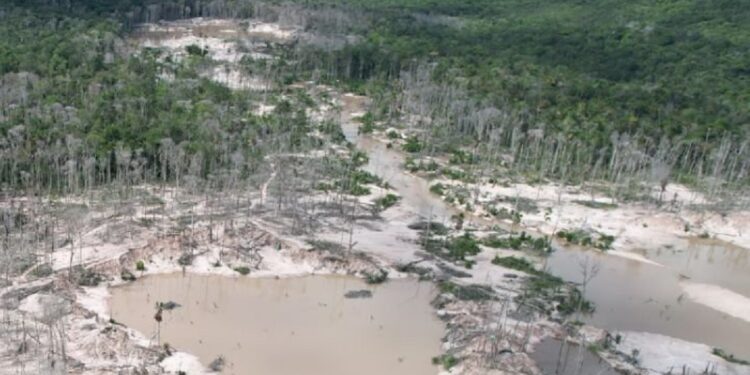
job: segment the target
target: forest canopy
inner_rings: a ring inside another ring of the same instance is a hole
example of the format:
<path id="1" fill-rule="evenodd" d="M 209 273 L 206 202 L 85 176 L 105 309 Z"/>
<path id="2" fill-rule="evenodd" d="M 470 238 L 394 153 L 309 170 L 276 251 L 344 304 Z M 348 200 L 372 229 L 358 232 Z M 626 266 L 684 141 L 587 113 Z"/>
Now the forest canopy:
<path id="1" fill-rule="evenodd" d="M 602 1 L 559 0 L 537 1 L 505 0 L 299 0 L 266 2 L 355 14 L 361 22 L 346 25 L 343 31 L 360 37 L 342 49 L 307 51 L 285 79 L 309 77 L 304 71 L 320 68 L 319 60 L 331 65 L 334 78 L 356 89 L 366 83 L 369 90 L 395 89 L 398 78 L 417 64 L 431 64 L 431 79 L 442 84 L 460 86 L 472 100 L 513 114 L 523 132 L 541 128 L 546 134 L 586 144 L 596 153 L 612 154 L 611 143 L 621 135 L 654 148 L 663 143 L 688 145 L 689 152 L 675 169 L 704 163 L 709 153 L 730 141 L 740 153 L 750 134 L 750 0 Z M 121 39 L 139 22 L 202 16 L 247 17 L 256 12 L 258 2 L 239 0 L 139 0 L 117 1 L 91 0 L 15 0 L 0 6 L 0 75 L 3 79 L 0 136 L 8 138 L 12 129 L 23 123 L 29 144 L 50 143 L 71 133 L 81 138 L 96 155 L 107 155 L 119 145 L 142 150 L 154 161 L 157 146 L 164 137 L 193 143 L 191 149 L 211 150 L 205 127 L 197 125 L 227 108 L 243 112 L 241 100 L 225 88 L 203 79 L 188 87 L 160 82 L 158 56 L 123 57 Z M 75 111 L 74 121 L 64 128 L 52 124 L 60 120 L 18 108 L 50 109 L 52 103 Z M 177 105 L 180 99 L 210 102 L 211 106 L 186 111 Z M 471 134 L 475 141 L 484 142 L 483 134 Z M 311 22 L 306 28 L 325 27 Z"/>

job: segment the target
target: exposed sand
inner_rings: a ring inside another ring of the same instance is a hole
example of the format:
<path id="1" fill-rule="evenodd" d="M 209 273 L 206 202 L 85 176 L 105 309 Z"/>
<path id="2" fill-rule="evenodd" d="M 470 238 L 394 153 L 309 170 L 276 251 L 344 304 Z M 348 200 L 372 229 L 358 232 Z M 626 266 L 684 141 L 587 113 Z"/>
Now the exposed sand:
<path id="1" fill-rule="evenodd" d="M 702 344 L 692 343 L 669 337 L 650 333 L 622 332 L 623 339 L 621 344 L 617 345 L 617 349 L 630 355 L 634 350 L 638 351 L 638 358 L 643 366 L 647 368 L 651 374 L 676 373 L 682 373 L 682 365 L 692 373 L 701 373 L 708 368 L 714 368 L 716 374 L 727 375 L 748 375 L 748 366 L 730 363 L 717 356 L 711 354 L 712 348 Z"/>
<path id="2" fill-rule="evenodd" d="M 732 291 L 715 285 L 702 284 L 696 283 L 684 282 L 680 284 L 688 298 L 711 308 L 722 312 L 750 323 L 750 298 Z"/>
<path id="3" fill-rule="evenodd" d="M 597 193 L 582 192 L 579 188 L 549 184 L 534 186 L 519 183 L 506 186 L 487 184 L 466 184 L 444 179 L 437 179 L 433 183 L 464 186 L 470 191 L 479 191 L 478 202 L 490 203 L 499 197 L 507 201 L 494 204 L 499 208 L 514 209 L 513 198 L 531 199 L 540 209 L 537 213 L 523 212 L 522 224 L 526 227 L 533 228 L 550 235 L 557 230 L 570 230 L 590 228 L 602 233 L 615 236 L 614 249 L 624 251 L 631 251 L 635 249 L 669 246 L 681 243 L 687 238 L 707 234 L 723 241 L 750 249 L 750 232 L 745 229 L 750 227 L 750 212 L 738 211 L 729 212 L 725 215 L 693 209 L 689 205 L 705 203 L 705 198 L 699 193 L 693 192 L 683 186 L 669 185 L 664 197 L 673 197 L 674 205 L 658 208 L 652 205 L 632 203 L 619 203 L 615 208 L 590 208 L 575 201 L 592 201 L 602 203 L 613 203 L 610 198 Z M 477 207 L 477 213 L 489 215 L 481 207 Z"/>

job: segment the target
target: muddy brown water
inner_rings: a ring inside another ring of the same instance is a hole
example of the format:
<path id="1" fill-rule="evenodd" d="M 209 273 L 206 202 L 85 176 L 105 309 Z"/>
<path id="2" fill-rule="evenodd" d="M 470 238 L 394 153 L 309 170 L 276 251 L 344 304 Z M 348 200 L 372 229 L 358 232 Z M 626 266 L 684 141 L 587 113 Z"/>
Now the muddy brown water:
<path id="1" fill-rule="evenodd" d="M 650 259 L 667 266 L 689 281 L 694 282 L 717 285 L 750 298 L 750 250 L 721 241 L 712 239 L 689 238 L 674 246 L 639 250 L 639 253 Z"/>
<path id="2" fill-rule="evenodd" d="M 679 282 L 688 281 L 717 285 L 750 298 L 750 250 L 715 241 L 685 240 L 670 248 L 640 250 L 640 254 L 665 266 L 660 267 L 630 259 L 555 243 L 556 252 L 545 263 L 551 273 L 571 282 L 581 282 L 581 260 L 589 256 L 599 265 L 600 270 L 587 286 L 586 297 L 596 305 L 596 313 L 582 319 L 598 327 L 615 331 L 628 331 L 657 333 L 722 348 L 741 357 L 750 359 L 750 323 L 690 300 L 684 294 Z M 367 170 L 385 179 L 403 197 L 403 203 L 411 206 L 424 217 L 430 216 L 445 223 L 455 211 L 444 202 L 430 193 L 427 180 L 403 172 L 403 154 L 370 137 L 357 135 L 358 124 L 351 119 L 351 113 L 364 111 L 365 98 L 349 96 L 343 99 L 342 129 L 347 139 L 370 156 Z"/>
<path id="3" fill-rule="evenodd" d="M 145 277 L 125 286 L 113 288 L 110 303 L 112 318 L 156 340 L 155 306 L 158 301 L 174 301 L 182 306 L 164 313 L 160 334 L 161 341 L 198 356 L 205 366 L 220 355 L 228 361 L 223 374 L 291 375 L 348 375 L 355 374 L 434 375 L 439 371 L 430 360 L 441 353 L 441 341 L 445 328 L 429 304 L 436 292 L 432 284 L 409 279 L 397 279 L 373 287 L 356 278 L 340 276 L 311 276 L 275 279 L 266 278 L 207 276 L 180 273 Z M 346 292 L 369 289 L 372 293 L 372 298 L 345 298 Z"/>
<path id="4" fill-rule="evenodd" d="M 709 269 L 730 267 L 732 257 L 721 258 L 717 256 L 713 258 L 716 263 L 695 261 L 688 268 L 673 266 L 667 263 L 662 267 L 606 254 L 593 250 L 569 249 L 559 248 L 550 257 L 547 264 L 551 273 L 569 281 L 581 282 L 581 260 L 588 257 L 599 264 L 600 270 L 586 287 L 586 298 L 594 302 L 596 307 L 595 313 L 582 319 L 595 326 L 610 330 L 658 333 L 724 349 L 740 357 L 750 358 L 750 323 L 723 313 L 708 306 L 694 302 L 685 295 L 679 283 L 694 275 L 689 281 L 708 282 L 724 287 L 729 287 L 731 283 L 723 283 L 724 279 L 733 282 L 744 277 L 741 272 L 727 273 L 722 276 L 710 274 L 700 277 Z M 693 248 L 688 252 L 695 252 L 705 258 L 707 249 Z M 678 258 L 675 263 L 685 262 L 684 258 Z"/>

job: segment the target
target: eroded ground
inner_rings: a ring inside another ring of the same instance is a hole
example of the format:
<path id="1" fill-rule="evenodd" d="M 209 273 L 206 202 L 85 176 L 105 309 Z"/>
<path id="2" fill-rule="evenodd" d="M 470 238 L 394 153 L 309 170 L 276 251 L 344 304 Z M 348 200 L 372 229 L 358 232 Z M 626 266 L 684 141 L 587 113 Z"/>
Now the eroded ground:
<path id="1" fill-rule="evenodd" d="M 51 241 L 22 240 L 40 256 L 22 270 L 9 270 L 0 293 L 3 323 L 0 338 L 0 373 L 139 373 L 210 372 L 206 366 L 216 354 L 231 356 L 231 349 L 205 354 L 176 338 L 167 348 L 154 339 L 150 305 L 136 322 L 120 319 L 123 301 L 109 301 L 112 287 L 132 288 L 134 279 L 170 273 L 224 276 L 221 283 L 254 283 L 273 282 L 233 278 L 287 277 L 314 274 L 348 274 L 375 283 L 409 275 L 434 281 L 440 291 L 430 312 L 447 324 L 437 360 L 444 372 L 470 374 L 540 373 L 529 354 L 543 338 L 553 336 L 592 345 L 609 344 L 601 353 L 614 367 L 635 373 L 662 372 L 684 364 L 698 372 L 710 365 L 728 374 L 741 374 L 747 369 L 712 355 L 708 346 L 630 331 L 634 326 L 613 324 L 621 312 L 631 324 L 635 316 L 654 325 L 642 329 L 677 335 L 694 328 L 696 321 L 721 321 L 711 332 L 695 330 L 689 341 L 699 341 L 713 333 L 712 345 L 723 344 L 741 352 L 744 323 L 743 289 L 721 301 L 732 301 L 732 308 L 711 303 L 711 309 L 695 302 L 689 309 L 674 307 L 691 299 L 704 304 L 715 300 L 717 291 L 694 285 L 708 284 L 724 290 L 737 289 L 732 276 L 712 280 L 713 268 L 689 266 L 648 249 L 680 249 L 678 241 L 708 231 L 723 240 L 745 245 L 744 214 L 696 217 L 688 205 L 705 203 L 689 192 L 675 191 L 674 204 L 686 208 L 674 212 L 654 211 L 634 205 L 595 209 L 574 201 L 606 201 L 587 192 L 568 192 L 566 187 L 468 186 L 468 191 L 478 191 L 477 202 L 494 202 L 499 196 L 537 201 L 538 213 L 526 213 L 516 227 L 551 235 L 555 228 L 573 229 L 588 225 L 603 233 L 615 235 L 613 254 L 594 253 L 604 266 L 584 293 L 597 304 L 598 312 L 589 322 L 606 328 L 627 330 L 614 346 L 603 331 L 590 327 L 564 327 L 555 302 L 519 303 L 527 274 L 492 264 L 494 255 L 527 256 L 512 250 L 483 247 L 470 268 L 425 252 L 421 243 L 423 231 L 408 228 L 425 220 L 443 223 L 453 235 L 460 235 L 452 218 L 463 211 L 430 192 L 431 181 L 402 170 L 406 157 L 382 134 L 359 136 L 356 117 L 366 112 L 366 98 L 342 94 L 330 87 L 303 82 L 294 86 L 311 94 L 318 106 L 307 114 L 316 121 L 337 120 L 346 138 L 370 156 L 364 168 L 383 181 L 366 183 L 370 194 L 349 196 L 323 190 L 305 190 L 299 181 L 314 177 L 320 158 L 346 158 L 353 151 L 340 144 L 324 144 L 304 154 L 270 156 L 257 176 L 258 184 L 204 194 L 190 186 L 138 186 L 129 191 L 100 191 L 84 196 L 61 199 L 10 199 L 2 202 L 41 223 L 54 223 Z M 269 94 L 257 97 L 256 115 L 262 115 L 275 109 L 274 84 L 265 70 L 243 70 L 242 62 L 273 60 L 273 51 L 299 35 L 294 28 L 252 21 L 194 20 L 145 26 L 132 43 L 160 49 L 176 61 L 190 57 L 186 47 L 194 45 L 210 57 L 202 75 L 236 90 Z M 483 236 L 511 224 L 485 214 L 483 206 L 475 212 L 466 212 L 466 227 Z M 548 266 L 576 281 L 574 257 L 587 252 L 561 248 L 562 258 L 548 258 Z M 663 277 L 667 289 L 650 302 L 643 292 Z M 420 370 L 432 368 L 431 358 L 412 358 L 411 354 L 396 363 L 418 364 Z M 375 203 L 390 193 L 402 198 L 395 206 L 384 209 Z M 726 257 L 735 265 L 745 257 L 742 252 Z M 170 319 L 167 314 L 163 335 L 169 336 Z M 726 319 L 717 311 L 730 312 L 740 316 Z M 671 322 L 682 313 L 689 318 L 684 322 Z M 705 317 L 693 315 L 700 308 L 705 309 Z M 612 290 L 631 293 L 620 298 Z M 370 307 L 385 310 L 390 303 Z M 176 77 L 166 73 L 162 79 L 171 80 Z M 425 338 L 434 339 L 433 327 Z M 320 139 L 319 130 L 308 135 Z M 422 351 L 413 356 L 432 356 Z M 239 313 L 229 308 L 221 313 Z"/>

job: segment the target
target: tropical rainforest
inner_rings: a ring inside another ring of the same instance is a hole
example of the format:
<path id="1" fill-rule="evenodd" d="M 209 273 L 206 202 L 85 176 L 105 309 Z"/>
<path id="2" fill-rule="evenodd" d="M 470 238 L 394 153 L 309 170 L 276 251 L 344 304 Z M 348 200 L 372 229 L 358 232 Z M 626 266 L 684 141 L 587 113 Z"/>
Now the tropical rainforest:
<path id="1" fill-rule="evenodd" d="M 405 107 L 393 105 L 409 72 L 429 80 L 438 91 L 460 92 L 460 103 L 475 103 L 458 111 L 432 110 L 430 115 L 439 119 L 427 142 L 449 144 L 458 138 L 465 144 L 492 144 L 518 154 L 519 141 L 541 136 L 547 150 L 559 150 L 570 142 L 579 153 L 573 157 L 582 167 L 581 175 L 597 174 L 593 166 L 611 165 L 604 177 L 618 174 L 612 168 L 623 147 L 637 145 L 637 155 L 654 175 L 654 165 L 685 182 L 696 182 L 695 175 L 723 176 L 725 181 L 736 186 L 747 182 L 750 99 L 750 6 L 747 1 L 614 1 L 424 0 L 344 1 L 311 0 L 286 3 L 348 16 L 349 22 L 334 22 L 330 19 L 305 26 L 317 30 L 331 28 L 358 36 L 337 47 L 295 47 L 295 63 L 278 64 L 279 79 L 290 81 L 309 76 L 308 72 L 325 66 L 323 79 L 373 94 L 385 103 L 375 118 L 395 118 Z M 80 148 L 100 160 L 97 171 L 114 162 L 114 152 L 118 149 L 138 150 L 146 163 L 159 163 L 157 148 L 166 137 L 190 152 L 215 153 L 209 119 L 224 130 L 240 131 L 235 120 L 244 116 L 243 98 L 208 80 L 200 79 L 188 87 L 159 80 L 158 58 L 148 55 L 122 56 L 122 38 L 137 22 L 203 16 L 248 16 L 260 10 L 256 2 L 244 1 L 167 1 L 39 0 L 6 2 L 0 14 L 0 73 L 2 77 L 0 127 L 4 152 L 29 156 L 25 164 L 3 165 L 2 181 L 18 184 L 34 162 L 41 163 L 40 150 L 62 146 L 65 137 L 75 137 Z M 496 119 L 477 125 L 458 117 L 476 112 Z M 186 110 L 178 104 L 185 98 L 206 104 Z M 541 177 L 564 178 L 566 174 L 552 168 Z M 189 64 L 181 67 L 178 75 L 196 75 Z"/>

